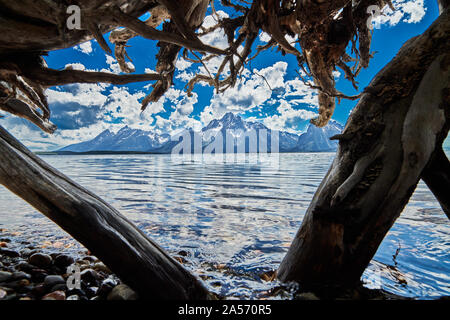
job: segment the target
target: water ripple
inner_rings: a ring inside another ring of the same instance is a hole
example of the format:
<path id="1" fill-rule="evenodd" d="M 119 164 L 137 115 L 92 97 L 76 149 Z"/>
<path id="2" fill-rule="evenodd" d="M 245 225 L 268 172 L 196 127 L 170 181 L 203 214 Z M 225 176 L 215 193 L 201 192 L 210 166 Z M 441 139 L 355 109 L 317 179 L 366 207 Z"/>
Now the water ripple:
<path id="1" fill-rule="evenodd" d="M 317 188 L 328 169 L 334 154 L 281 154 L 279 168 L 271 162 L 259 159 L 255 162 L 247 159 L 230 164 L 222 161 L 176 161 L 167 155 L 93 155 L 71 156 L 42 156 L 46 161 L 109 202 L 135 223 L 145 232 L 173 255 L 183 251 L 184 265 L 202 279 L 211 291 L 233 298 L 253 298 L 262 296 L 279 283 L 262 281 L 261 274 L 276 269 L 284 256 L 310 202 Z M 409 204 L 384 240 L 371 264 L 362 277 L 368 287 L 379 287 L 403 296 L 427 298 L 450 294 L 450 227 L 447 219 L 432 195 L 424 184 L 420 183 Z M 28 205 L 5 189 L 0 187 L 0 227 L 20 230 L 32 237 L 68 237 L 59 228 Z"/>

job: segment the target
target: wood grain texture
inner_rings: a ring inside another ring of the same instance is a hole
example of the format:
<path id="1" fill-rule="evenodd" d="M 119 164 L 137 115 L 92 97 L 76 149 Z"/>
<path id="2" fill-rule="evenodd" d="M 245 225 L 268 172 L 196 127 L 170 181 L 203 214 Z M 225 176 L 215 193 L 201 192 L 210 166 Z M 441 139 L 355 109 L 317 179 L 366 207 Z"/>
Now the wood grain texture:
<path id="1" fill-rule="evenodd" d="M 0 183 L 26 201 L 56 223 L 81 243 L 100 259 L 127 284 L 137 291 L 142 298 L 161 299 L 208 299 L 208 292 L 199 281 L 133 224 L 116 210 L 96 195 L 79 185 L 47 164 L 27 149 L 4 129 L 0 126 Z"/>

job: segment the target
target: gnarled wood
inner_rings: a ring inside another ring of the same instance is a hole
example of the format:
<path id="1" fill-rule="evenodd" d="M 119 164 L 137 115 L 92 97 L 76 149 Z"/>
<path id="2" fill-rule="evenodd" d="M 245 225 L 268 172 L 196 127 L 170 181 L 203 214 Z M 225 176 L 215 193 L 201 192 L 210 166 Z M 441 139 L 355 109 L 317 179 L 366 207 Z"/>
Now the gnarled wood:
<path id="1" fill-rule="evenodd" d="M 450 163 L 447 157 L 442 149 L 442 147 L 438 147 L 430 161 L 422 173 L 422 178 L 434 195 L 439 202 L 444 212 L 450 220 Z"/>
<path id="2" fill-rule="evenodd" d="M 446 96 L 449 89 L 450 73 L 450 27 L 449 10 L 446 10 L 424 34 L 407 42 L 396 56 L 373 80 L 352 113 L 344 130 L 336 157 L 311 202 L 301 226 L 278 271 L 278 278 L 283 281 L 297 281 L 306 286 L 316 287 L 350 285 L 357 283 L 381 242 L 407 203 L 436 147 L 448 133 L 449 115 L 449 105 Z"/>
<path id="3" fill-rule="evenodd" d="M 163 299 L 208 299 L 208 292 L 199 281 L 142 232 L 116 210 L 94 194 L 80 186 L 64 175 L 48 165 L 22 145 L 4 129 L 0 126 L 0 183 L 29 203 L 56 223 L 84 245 L 107 265 L 125 282 L 137 291 L 142 298 Z"/>

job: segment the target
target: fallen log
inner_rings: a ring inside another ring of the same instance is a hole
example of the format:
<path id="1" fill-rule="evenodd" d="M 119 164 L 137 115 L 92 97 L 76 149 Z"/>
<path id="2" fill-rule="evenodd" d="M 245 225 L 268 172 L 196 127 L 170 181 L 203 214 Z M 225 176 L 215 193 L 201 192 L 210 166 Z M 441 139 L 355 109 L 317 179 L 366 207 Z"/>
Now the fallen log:
<path id="1" fill-rule="evenodd" d="M 209 293 L 200 282 L 132 223 L 111 206 L 94 194 L 76 183 L 66 176 L 50 166 L 30 151 L 0 126 L 0 183 L 30 204 L 49 218 L 70 234 L 101 260 L 126 283 L 138 292 L 141 298 L 156 299 L 208 299 Z"/>

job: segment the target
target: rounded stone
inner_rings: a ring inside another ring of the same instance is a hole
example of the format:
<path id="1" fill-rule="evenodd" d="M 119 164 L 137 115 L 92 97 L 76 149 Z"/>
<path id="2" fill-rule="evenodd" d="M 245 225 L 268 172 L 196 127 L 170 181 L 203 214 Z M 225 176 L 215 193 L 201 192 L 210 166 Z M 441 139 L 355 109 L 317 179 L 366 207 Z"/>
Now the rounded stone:
<path id="1" fill-rule="evenodd" d="M 91 284 L 96 283 L 99 278 L 100 280 L 100 276 L 95 270 L 91 269 L 84 269 L 80 274 L 81 280 L 89 284 Z"/>
<path id="2" fill-rule="evenodd" d="M 44 278 L 44 283 L 47 287 L 51 287 L 50 288 L 58 284 L 64 284 L 66 283 L 63 277 L 58 275 L 49 275 Z"/>
<path id="3" fill-rule="evenodd" d="M 17 269 L 23 271 L 30 272 L 34 269 L 36 268 L 36 267 L 27 262 L 23 261 L 19 263 L 16 266 Z"/>
<path id="4" fill-rule="evenodd" d="M 13 280 L 13 274 L 11 272 L 1 271 L 0 272 L 0 282 L 9 282 L 7 281 Z"/>
<path id="5" fill-rule="evenodd" d="M 51 256 L 46 254 L 40 253 L 35 253 L 31 255 L 28 260 L 29 263 L 41 268 L 45 268 L 51 265 L 52 261 L 52 260 Z"/>
<path id="6" fill-rule="evenodd" d="M 50 292 L 59 291 L 65 291 L 67 288 L 66 284 L 60 283 L 55 285 L 51 288 Z"/>
<path id="7" fill-rule="evenodd" d="M 107 274 L 111 274 L 112 273 L 110 269 L 103 263 L 102 262 L 98 262 L 94 264 L 93 269 L 97 271 L 101 271 Z"/>
<path id="8" fill-rule="evenodd" d="M 21 255 L 17 252 L 13 250 L 2 248 L 0 248 L 0 255 L 1 255 L 13 258 L 18 257 Z"/>
<path id="9" fill-rule="evenodd" d="M 43 300 L 65 300 L 66 296 L 64 291 L 55 291 L 45 295 L 42 299 Z"/>
<path id="10" fill-rule="evenodd" d="M 63 254 L 61 254 L 57 256 L 56 257 L 54 260 L 54 264 L 59 267 L 64 269 L 73 264 L 74 262 L 74 261 L 73 257 Z"/>
<path id="11" fill-rule="evenodd" d="M 106 278 L 101 284 L 96 293 L 96 295 L 101 296 L 107 296 L 117 284 L 115 281 L 109 278 Z"/>
<path id="12" fill-rule="evenodd" d="M 137 300 L 138 296 L 136 292 L 131 289 L 131 288 L 124 284 L 120 284 L 112 289 L 112 290 L 108 295 L 107 300 Z"/>
<path id="13" fill-rule="evenodd" d="M 31 276 L 30 275 L 26 273 L 21 271 L 17 271 L 12 274 L 13 280 L 18 280 L 25 279 L 30 280 L 31 278 Z"/>

